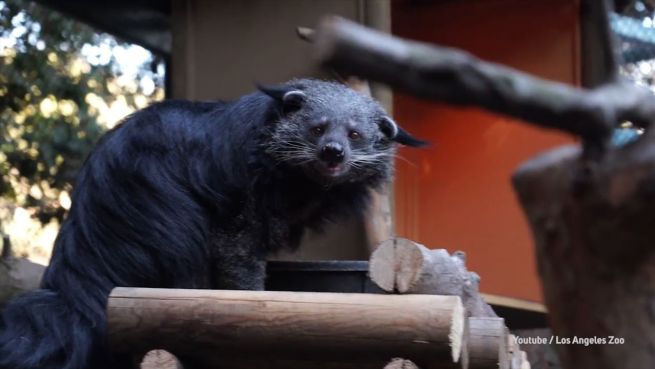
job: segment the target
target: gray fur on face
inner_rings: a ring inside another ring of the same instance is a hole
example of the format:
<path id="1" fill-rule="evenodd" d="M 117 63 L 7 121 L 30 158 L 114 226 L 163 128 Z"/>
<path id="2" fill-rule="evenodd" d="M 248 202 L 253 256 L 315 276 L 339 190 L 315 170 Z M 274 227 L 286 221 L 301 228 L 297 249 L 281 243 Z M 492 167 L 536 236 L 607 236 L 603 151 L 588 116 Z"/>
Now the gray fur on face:
<path id="1" fill-rule="evenodd" d="M 329 184 L 364 180 L 369 177 L 382 177 L 387 181 L 391 175 L 395 146 L 389 135 L 395 135 L 394 126 L 389 126 L 389 121 L 394 124 L 380 105 L 374 100 L 338 83 L 305 79 L 291 81 L 287 85 L 295 90 L 284 95 L 303 95 L 303 101 L 296 110 L 282 113 L 273 130 L 272 138 L 267 149 L 277 160 L 291 166 L 301 167 L 310 177 L 319 182 Z M 321 152 L 327 147 L 338 147 L 343 149 L 343 159 L 338 163 L 327 164 L 321 158 Z"/>

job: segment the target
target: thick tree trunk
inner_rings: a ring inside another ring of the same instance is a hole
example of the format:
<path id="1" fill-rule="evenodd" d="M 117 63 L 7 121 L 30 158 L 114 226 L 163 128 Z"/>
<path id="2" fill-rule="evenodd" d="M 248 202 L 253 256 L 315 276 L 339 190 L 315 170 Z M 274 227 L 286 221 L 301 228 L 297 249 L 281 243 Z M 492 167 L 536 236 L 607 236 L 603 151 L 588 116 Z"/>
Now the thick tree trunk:
<path id="1" fill-rule="evenodd" d="M 543 155 L 523 165 L 514 176 L 514 185 L 532 228 L 536 242 L 539 270 L 548 307 L 553 332 L 563 344 L 557 345 L 565 368 L 632 369 L 655 368 L 655 256 L 653 245 L 655 238 L 654 218 L 655 210 L 655 132 L 649 131 L 638 141 L 622 149 L 609 152 L 601 162 L 591 164 L 580 160 L 580 150 L 575 147 L 561 148 Z"/>

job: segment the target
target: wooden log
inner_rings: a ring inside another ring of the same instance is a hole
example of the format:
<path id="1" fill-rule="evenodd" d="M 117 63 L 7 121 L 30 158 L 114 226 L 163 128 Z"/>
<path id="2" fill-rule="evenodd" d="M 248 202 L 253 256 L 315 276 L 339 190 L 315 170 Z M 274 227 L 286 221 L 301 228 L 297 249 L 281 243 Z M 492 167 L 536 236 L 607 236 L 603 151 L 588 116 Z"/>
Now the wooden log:
<path id="1" fill-rule="evenodd" d="M 503 318 L 480 318 L 472 317 L 467 319 L 469 320 L 469 335 L 468 346 L 469 368 L 474 369 L 509 369 L 508 342 L 508 332 Z"/>
<path id="2" fill-rule="evenodd" d="M 461 252 L 456 252 L 451 255 L 444 249 L 431 250 L 424 246 L 403 238 L 395 238 L 384 242 L 377 248 L 371 256 L 369 264 L 369 275 L 372 281 L 382 289 L 388 292 L 419 294 L 452 295 L 461 297 L 467 312 L 468 316 L 485 317 L 497 317 L 495 313 L 479 294 L 479 276 L 475 273 L 467 271 L 465 264 L 465 254 Z"/>
<path id="3" fill-rule="evenodd" d="M 255 356 L 251 357 L 240 356 L 236 357 L 229 357 L 222 359 L 215 355 L 207 358 L 209 361 L 202 360 L 197 362 L 191 361 L 184 361 L 185 365 L 189 364 L 189 368 L 198 369 L 309 369 L 371 369 L 388 369 L 385 362 L 375 358 L 358 360 L 332 360 L 328 359 L 314 360 L 298 360 L 286 359 L 264 358 Z M 412 369 L 419 368 L 409 360 L 405 360 L 403 364 Z M 443 368 L 452 368 L 452 366 L 444 366 Z"/>
<path id="4" fill-rule="evenodd" d="M 307 367 L 320 367 L 321 363 L 356 363 L 360 366 L 382 368 L 392 357 L 403 357 L 411 360 L 422 368 L 463 367 L 464 309 L 458 296 L 349 294 L 329 293 L 152 289 L 138 288 L 115 288 L 108 301 L 108 331 L 112 349 L 117 352 L 145 352 L 154 348 L 165 349 L 182 358 L 185 365 L 189 359 L 204 363 L 218 363 L 225 367 L 227 361 L 240 361 L 267 362 L 263 367 L 280 367 L 286 363 L 300 363 Z M 228 367 L 242 367 L 234 364 Z"/>

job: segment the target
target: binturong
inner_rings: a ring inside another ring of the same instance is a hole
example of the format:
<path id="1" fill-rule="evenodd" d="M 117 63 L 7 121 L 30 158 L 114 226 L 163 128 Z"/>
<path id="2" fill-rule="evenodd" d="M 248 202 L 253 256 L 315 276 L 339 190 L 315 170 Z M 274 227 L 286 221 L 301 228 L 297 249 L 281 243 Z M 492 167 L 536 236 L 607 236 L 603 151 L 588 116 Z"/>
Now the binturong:
<path id="1" fill-rule="evenodd" d="M 108 352 L 105 308 L 110 291 L 116 286 L 173 288 L 264 289 L 266 255 L 281 249 L 297 247 L 305 229 L 320 230 L 324 224 L 360 214 L 365 208 L 370 190 L 391 180 L 396 144 L 418 147 L 425 145 L 398 126 L 375 101 L 337 83 L 300 78 L 275 87 L 264 87 L 233 102 L 164 101 L 134 113 L 102 138 L 79 171 L 72 197 L 72 205 L 56 239 L 53 254 L 39 290 L 22 295 L 8 304 L 0 317 L 0 369 L 75 369 L 128 367 L 132 359 Z"/>

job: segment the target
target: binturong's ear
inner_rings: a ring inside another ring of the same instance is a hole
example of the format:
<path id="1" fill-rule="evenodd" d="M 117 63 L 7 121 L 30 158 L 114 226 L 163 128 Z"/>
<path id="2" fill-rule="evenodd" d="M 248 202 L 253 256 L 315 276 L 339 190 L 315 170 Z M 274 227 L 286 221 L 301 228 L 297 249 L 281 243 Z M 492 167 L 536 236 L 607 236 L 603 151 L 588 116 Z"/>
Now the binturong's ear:
<path id="1" fill-rule="evenodd" d="M 403 145 L 414 147 L 424 147 L 429 145 L 429 143 L 414 137 L 399 126 L 397 124 L 394 120 L 389 117 L 385 116 L 380 120 L 379 125 L 380 129 L 387 138 L 393 141 Z"/>
<path id="2" fill-rule="evenodd" d="M 301 90 L 288 86 L 280 85 L 282 86 L 264 86 L 258 84 L 257 86 L 260 91 L 269 96 L 279 103 L 284 113 L 285 113 L 297 110 L 301 108 L 306 99 L 306 94 Z"/>

